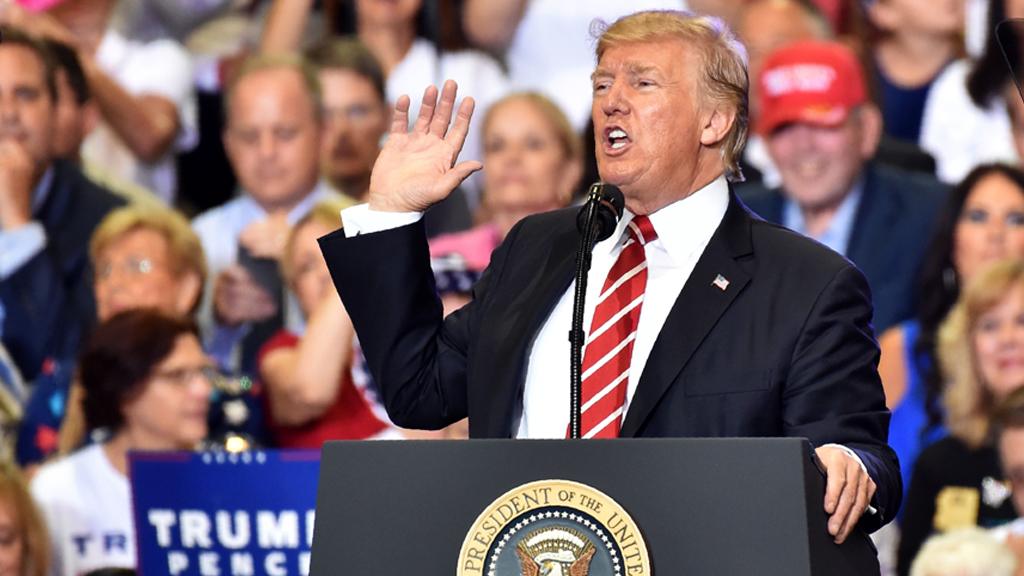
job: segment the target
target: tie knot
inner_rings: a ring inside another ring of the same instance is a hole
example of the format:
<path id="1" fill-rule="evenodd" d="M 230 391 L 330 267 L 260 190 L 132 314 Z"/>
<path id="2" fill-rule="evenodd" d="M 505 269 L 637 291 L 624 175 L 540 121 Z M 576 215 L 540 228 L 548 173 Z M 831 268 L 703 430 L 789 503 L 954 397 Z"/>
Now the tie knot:
<path id="1" fill-rule="evenodd" d="M 657 233 L 647 215 L 640 215 L 633 218 L 627 226 L 633 238 L 642 245 L 657 239 Z"/>

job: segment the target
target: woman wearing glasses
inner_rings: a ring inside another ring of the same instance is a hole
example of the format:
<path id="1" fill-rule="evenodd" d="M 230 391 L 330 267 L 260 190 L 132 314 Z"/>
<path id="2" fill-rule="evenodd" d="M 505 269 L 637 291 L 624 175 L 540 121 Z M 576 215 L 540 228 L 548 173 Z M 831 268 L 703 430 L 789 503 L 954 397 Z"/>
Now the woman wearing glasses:
<path id="1" fill-rule="evenodd" d="M 193 450 L 206 436 L 213 366 L 201 347 L 195 323 L 149 309 L 121 312 L 97 327 L 79 360 L 79 377 L 84 393 L 83 407 L 88 430 L 101 433 L 106 439 L 81 449 L 69 456 L 42 466 L 31 484 L 32 493 L 48 522 L 52 552 L 52 573 L 72 575 L 108 567 L 135 568 L 136 555 L 127 466 L 127 451 Z"/>

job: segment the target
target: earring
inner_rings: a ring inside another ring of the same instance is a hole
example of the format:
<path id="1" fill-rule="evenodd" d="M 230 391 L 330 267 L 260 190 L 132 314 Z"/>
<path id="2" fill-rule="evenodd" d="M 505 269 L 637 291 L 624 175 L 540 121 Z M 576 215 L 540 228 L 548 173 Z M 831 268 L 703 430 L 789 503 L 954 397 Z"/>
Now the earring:
<path id="1" fill-rule="evenodd" d="M 949 292 L 954 292 L 958 289 L 956 271 L 951 266 L 945 268 L 942 272 L 942 280 L 944 288 Z"/>

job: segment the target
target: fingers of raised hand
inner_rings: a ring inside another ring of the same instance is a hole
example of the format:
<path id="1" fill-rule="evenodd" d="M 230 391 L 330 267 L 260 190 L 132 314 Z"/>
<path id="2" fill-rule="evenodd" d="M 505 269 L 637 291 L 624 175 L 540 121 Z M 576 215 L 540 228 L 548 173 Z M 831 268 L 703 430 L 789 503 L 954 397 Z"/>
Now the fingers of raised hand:
<path id="1" fill-rule="evenodd" d="M 446 173 L 445 177 L 447 181 L 445 187 L 452 189 L 457 187 L 467 178 L 476 171 L 480 170 L 483 166 L 479 161 L 463 161 L 453 166 L 451 170 Z"/>
<path id="2" fill-rule="evenodd" d="M 444 83 L 439 102 L 436 108 L 431 122 L 429 126 L 429 133 L 440 138 L 444 138 L 449 126 L 454 108 L 457 92 L 457 84 L 452 80 L 448 80 Z"/>
<path id="3" fill-rule="evenodd" d="M 425 89 L 420 108 L 413 131 L 419 133 L 427 133 L 430 128 L 437 106 L 438 90 L 436 86 L 431 85 Z"/>
<path id="4" fill-rule="evenodd" d="M 396 102 L 391 125 L 390 132 L 394 134 L 405 134 L 408 130 L 408 115 L 411 101 L 408 95 L 401 95 Z"/>
<path id="5" fill-rule="evenodd" d="M 468 133 L 470 123 L 475 107 L 475 100 L 471 97 L 467 97 L 461 103 L 458 109 L 455 121 L 451 129 L 448 134 L 447 139 L 451 144 L 455 150 L 455 156 L 457 157 L 461 151 Z"/>

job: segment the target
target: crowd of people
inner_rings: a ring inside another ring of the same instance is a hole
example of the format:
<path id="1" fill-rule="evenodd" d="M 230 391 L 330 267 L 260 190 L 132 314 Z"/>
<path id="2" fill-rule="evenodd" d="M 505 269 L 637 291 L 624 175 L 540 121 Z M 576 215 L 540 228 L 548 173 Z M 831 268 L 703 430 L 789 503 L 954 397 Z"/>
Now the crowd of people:
<path id="1" fill-rule="evenodd" d="M 126 452 L 241 447 L 316 448 L 333 439 L 467 438 L 467 421 L 433 432 L 398 428 L 385 413 L 347 310 L 336 291 L 316 240 L 341 226 L 340 211 L 363 202 L 399 96 L 413 95 L 409 117 L 417 118 L 423 88 L 452 79 L 478 106 L 460 158 L 481 161 L 484 168 L 424 215 L 434 280 L 445 315 L 466 304 L 495 250 L 523 216 L 571 206 L 597 178 L 591 113 L 595 18 L 609 22 L 640 9 L 685 9 L 723 19 L 744 45 L 749 59 L 749 138 L 735 166 L 731 190 L 757 215 L 815 240 L 856 264 L 870 284 L 884 398 L 892 415 L 888 437 L 900 460 L 905 495 L 897 519 L 874 535 L 884 574 L 1024 574 L 1024 452 L 1024 68 L 1024 26 L 996 26 L 1007 18 L 1024 18 L 1024 1 L 1008 0 L 671 0 L 565 2 L 560 0 L 0 0 L 0 496 L 0 567 L 16 574 L 73 574 L 136 566 Z M 74 545 L 71 533 L 113 533 L 123 545 L 93 549 Z"/>

